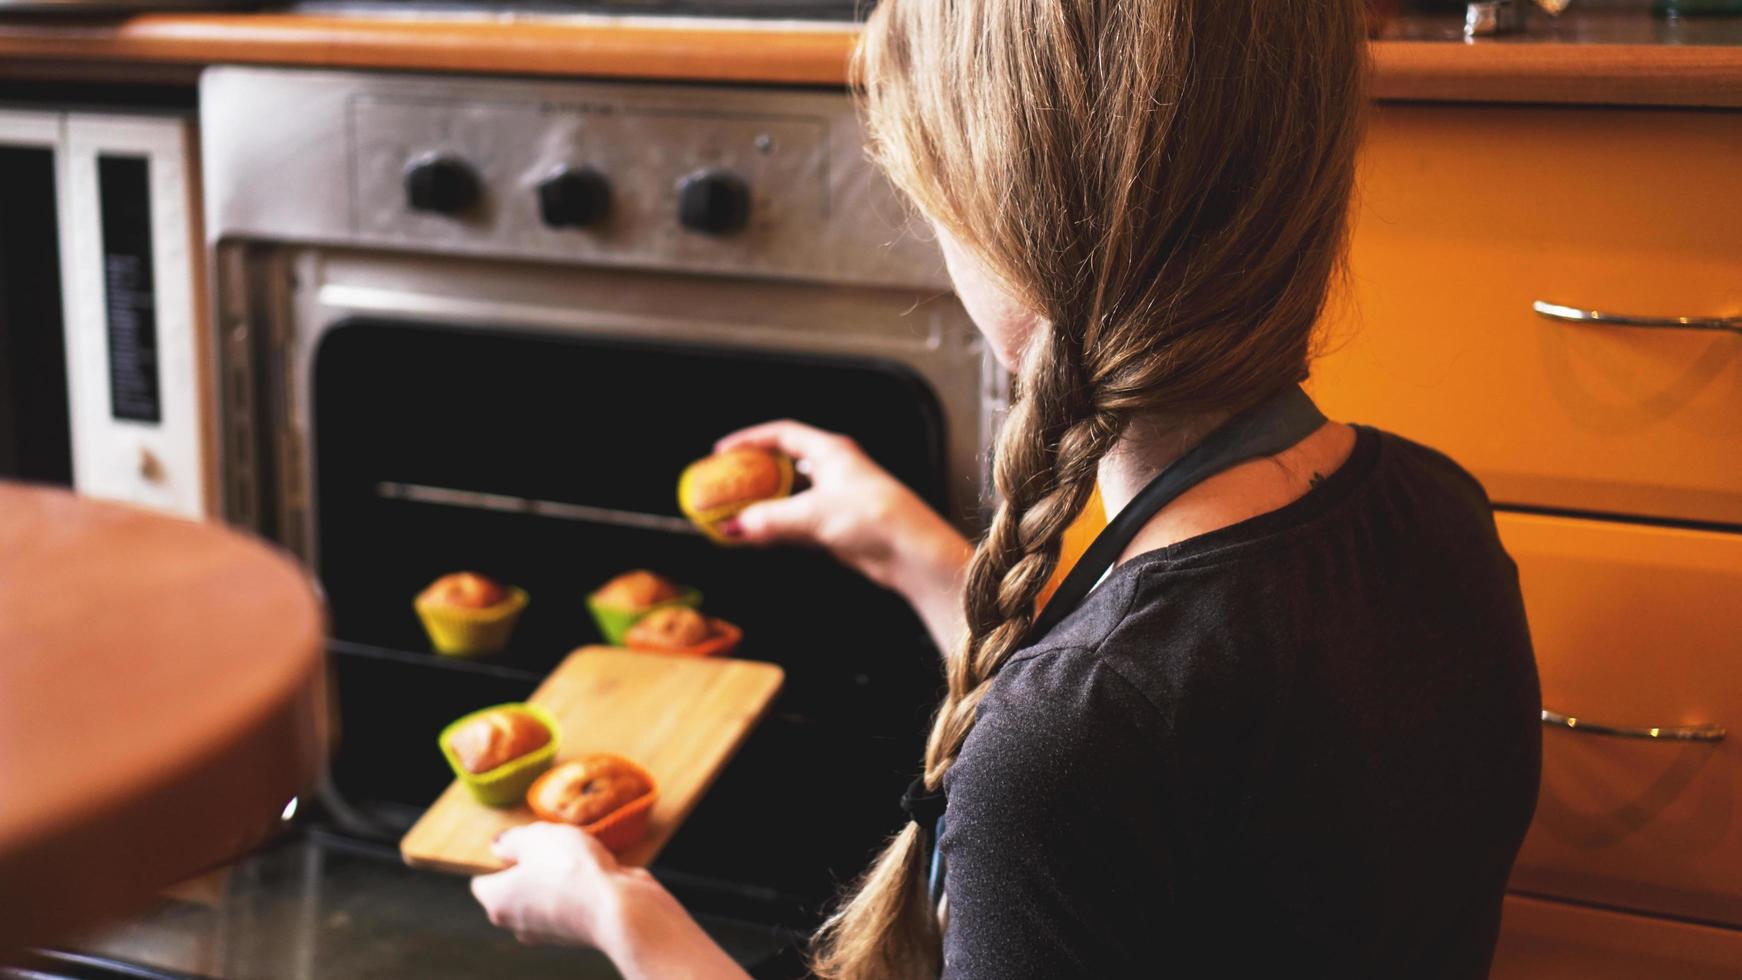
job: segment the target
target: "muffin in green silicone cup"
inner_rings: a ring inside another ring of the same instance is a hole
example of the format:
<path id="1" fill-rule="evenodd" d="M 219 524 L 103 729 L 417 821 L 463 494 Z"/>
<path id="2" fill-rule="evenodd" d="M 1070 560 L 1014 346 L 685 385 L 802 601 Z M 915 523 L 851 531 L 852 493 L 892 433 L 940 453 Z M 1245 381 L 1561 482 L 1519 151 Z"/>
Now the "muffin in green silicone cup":
<path id="1" fill-rule="evenodd" d="M 699 591 L 678 586 L 656 574 L 645 570 L 636 570 L 617 577 L 588 596 L 587 604 L 606 643 L 623 647 L 628 630 L 653 610 L 670 606 L 699 607 L 703 598 Z"/>
<path id="2" fill-rule="evenodd" d="M 456 720 L 444 728 L 438 739 L 440 749 L 456 776 L 479 801 L 489 806 L 505 807 L 519 804 L 533 781 L 550 767 L 556 755 L 560 738 L 560 725 L 548 711 L 534 704 L 508 703 L 481 709 Z M 526 752 L 514 754 L 502 763 L 479 772 L 473 772 L 462 759 L 462 753 L 456 743 L 463 730 L 477 721 L 489 725 L 491 719 L 503 713 L 528 717 L 543 728 L 547 737 L 542 744 Z"/>

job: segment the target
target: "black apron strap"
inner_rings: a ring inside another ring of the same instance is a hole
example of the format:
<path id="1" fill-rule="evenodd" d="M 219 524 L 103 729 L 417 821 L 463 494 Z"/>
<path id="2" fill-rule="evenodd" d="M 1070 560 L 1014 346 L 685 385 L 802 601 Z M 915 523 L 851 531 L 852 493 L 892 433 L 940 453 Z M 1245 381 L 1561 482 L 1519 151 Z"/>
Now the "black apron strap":
<path id="1" fill-rule="evenodd" d="M 1274 456 L 1297 444 L 1324 425 L 1327 419 L 1299 386 L 1291 386 L 1228 420 L 1155 478 L 1113 518 L 1076 563 L 1028 631 L 1022 645 L 1034 645 L 1081 604 L 1151 519 L 1180 496 L 1212 477 L 1249 461 Z"/>
<path id="2" fill-rule="evenodd" d="M 1327 419 L 1301 387 L 1290 386 L 1230 419 L 1165 469 L 1111 520 L 1068 574 L 1026 634 L 1022 646 L 1033 646 L 1082 603 L 1155 515 L 1186 492 L 1214 476 L 1252 460 L 1275 456 L 1302 441 L 1323 426 Z M 902 808 L 925 835 L 925 846 L 933 852 L 932 893 L 936 902 L 942 879 L 936 847 L 938 825 L 947 805 L 943 791 L 928 791 L 921 777 L 910 785 L 902 801 Z"/>

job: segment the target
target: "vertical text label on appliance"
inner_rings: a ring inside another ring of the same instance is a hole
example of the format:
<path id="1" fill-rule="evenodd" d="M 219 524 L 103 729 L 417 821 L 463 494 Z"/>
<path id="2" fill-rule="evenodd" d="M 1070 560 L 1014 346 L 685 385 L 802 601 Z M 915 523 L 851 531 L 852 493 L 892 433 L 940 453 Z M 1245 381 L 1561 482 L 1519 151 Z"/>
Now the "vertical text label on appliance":
<path id="1" fill-rule="evenodd" d="M 100 155 L 97 162 L 100 200 L 112 416 L 118 419 L 154 423 L 161 422 L 162 412 L 158 360 L 148 159 L 142 156 Z"/>

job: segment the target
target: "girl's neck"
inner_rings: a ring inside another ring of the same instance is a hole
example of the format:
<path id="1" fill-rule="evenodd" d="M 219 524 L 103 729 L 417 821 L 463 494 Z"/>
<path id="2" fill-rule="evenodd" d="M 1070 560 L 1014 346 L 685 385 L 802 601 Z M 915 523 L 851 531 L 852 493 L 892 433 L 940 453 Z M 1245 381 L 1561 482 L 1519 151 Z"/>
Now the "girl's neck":
<path id="1" fill-rule="evenodd" d="M 1300 498 L 1342 465 L 1354 450 L 1355 432 L 1345 424 L 1329 422 L 1294 447 L 1270 459 L 1249 461 L 1211 478 L 1179 497 L 1151 519 L 1126 551 L 1119 562 L 1276 510 Z M 1112 453 L 1101 461 L 1098 478 L 1108 520 L 1121 511 L 1148 483 L 1230 417 L 1224 412 L 1186 419 L 1150 420 L 1133 426 Z"/>
<path id="2" fill-rule="evenodd" d="M 1098 482 L 1108 519 L 1122 510 L 1153 479 L 1229 418 L 1231 413 L 1217 412 L 1197 416 L 1143 417 L 1133 421 L 1120 441 L 1099 465 Z"/>

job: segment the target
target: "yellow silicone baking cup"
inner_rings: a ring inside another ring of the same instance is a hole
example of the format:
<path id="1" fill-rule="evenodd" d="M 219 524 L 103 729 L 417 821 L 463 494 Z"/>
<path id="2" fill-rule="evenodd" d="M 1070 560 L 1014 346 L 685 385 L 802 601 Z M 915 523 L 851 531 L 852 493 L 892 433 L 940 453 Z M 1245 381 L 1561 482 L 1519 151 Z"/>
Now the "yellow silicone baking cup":
<path id="1" fill-rule="evenodd" d="M 680 476 L 677 493 L 680 510 L 707 537 L 718 545 L 735 548 L 743 543 L 720 533 L 719 525 L 753 505 L 768 500 L 784 498 L 790 495 L 796 480 L 794 463 L 788 456 L 776 454 L 779 482 L 777 491 L 770 496 L 720 506 L 703 510 L 692 508 L 689 503 L 691 486 L 700 461 L 687 467 Z"/>
<path id="2" fill-rule="evenodd" d="M 496 653 L 506 647 L 520 616 L 530 602 L 527 593 L 514 587 L 506 599 L 490 607 L 473 609 L 417 600 L 414 606 L 436 651 L 442 655 L 465 657 Z"/>
<path id="3" fill-rule="evenodd" d="M 550 767 L 557 753 L 562 730 L 554 716 L 538 705 L 521 703 L 508 703 L 480 709 L 452 722 L 443 729 L 438 739 L 439 747 L 457 778 L 481 803 L 496 807 L 512 806 L 521 802 L 533 781 Z M 544 746 L 495 768 L 476 774 L 467 771 L 451 747 L 451 737 L 459 728 L 483 714 L 504 709 L 521 711 L 530 715 L 547 729 L 551 737 Z"/>

